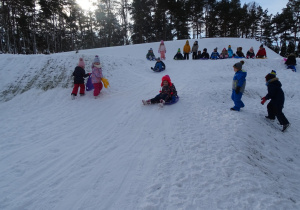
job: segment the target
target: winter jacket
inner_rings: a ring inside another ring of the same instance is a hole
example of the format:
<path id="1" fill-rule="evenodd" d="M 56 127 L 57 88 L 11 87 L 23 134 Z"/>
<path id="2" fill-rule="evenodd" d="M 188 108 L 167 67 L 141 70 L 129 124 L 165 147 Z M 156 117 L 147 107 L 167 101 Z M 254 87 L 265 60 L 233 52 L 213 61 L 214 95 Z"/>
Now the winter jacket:
<path id="1" fill-rule="evenodd" d="M 84 78 L 89 76 L 88 72 L 87 74 L 86 74 L 84 69 L 81 67 L 77 66 L 74 71 L 73 73 L 74 79 L 74 84 L 84 84 Z"/>
<path id="2" fill-rule="evenodd" d="M 297 62 L 296 61 L 296 57 L 293 55 L 289 55 L 285 63 L 287 65 L 294 65 L 295 66 Z"/>
<path id="3" fill-rule="evenodd" d="M 192 48 L 192 52 L 197 53 L 198 51 L 198 44 L 194 44 Z"/>
<path id="4" fill-rule="evenodd" d="M 91 76 L 92 80 L 92 83 L 101 83 L 101 80 L 103 76 L 102 73 L 102 68 L 100 67 L 101 68 L 95 67 L 93 64 L 92 69 L 92 78 Z"/>
<path id="5" fill-rule="evenodd" d="M 236 51 L 236 55 L 239 57 L 245 57 L 244 53 L 241 51 Z"/>
<path id="6" fill-rule="evenodd" d="M 263 58 L 264 56 L 267 57 L 266 55 L 266 51 L 265 48 L 261 48 L 263 49 L 259 49 L 256 55 L 256 57 Z"/>
<path id="7" fill-rule="evenodd" d="M 166 48 L 164 44 L 160 44 L 158 51 L 158 53 L 163 52 L 167 53 L 166 52 Z"/>
<path id="8" fill-rule="evenodd" d="M 271 99 L 270 103 L 273 103 L 271 104 L 280 108 L 283 108 L 285 99 L 284 93 L 281 87 L 282 87 L 282 85 L 278 78 L 273 78 L 267 82 L 268 93 L 265 97 L 267 100 Z"/>
<path id="9" fill-rule="evenodd" d="M 247 51 L 247 58 L 251 58 L 255 57 L 255 53 L 250 51 Z"/>
<path id="10" fill-rule="evenodd" d="M 233 91 L 234 89 L 235 91 L 236 87 L 240 87 L 240 92 L 243 93 L 245 89 L 246 84 L 246 80 L 247 72 L 242 70 L 240 70 L 236 72 L 233 78 L 232 87 Z"/>
<path id="11" fill-rule="evenodd" d="M 156 63 L 154 69 L 157 70 L 164 70 L 165 68 L 165 66 L 164 62 L 160 61 L 159 61 L 157 62 Z"/>
<path id="12" fill-rule="evenodd" d="M 160 94 L 167 94 L 166 98 L 165 99 L 166 102 L 171 101 L 173 96 L 177 96 L 177 92 L 174 83 L 173 85 L 173 82 L 171 86 L 167 85 L 168 86 L 162 86 L 162 91 L 161 89 Z"/>
<path id="13" fill-rule="evenodd" d="M 201 55 L 202 59 L 209 59 L 209 54 L 207 52 L 203 52 Z"/>
<path id="14" fill-rule="evenodd" d="M 212 52 L 211 55 L 211 59 L 216 59 L 220 58 L 220 56 L 218 52 Z"/>
<path id="15" fill-rule="evenodd" d="M 231 48 L 228 48 L 228 56 L 231 58 L 233 56 L 233 52 Z"/>
<path id="16" fill-rule="evenodd" d="M 150 49 L 146 55 L 146 58 L 148 59 L 152 59 L 156 57 L 155 56 L 153 52 L 154 51 L 150 52 Z"/>
<path id="17" fill-rule="evenodd" d="M 190 53 L 191 51 L 191 49 L 188 41 L 186 41 L 186 45 L 185 43 L 183 50 L 183 53 Z"/>
<path id="18" fill-rule="evenodd" d="M 183 55 L 180 53 L 176 53 L 173 59 L 176 60 L 183 60 Z"/>

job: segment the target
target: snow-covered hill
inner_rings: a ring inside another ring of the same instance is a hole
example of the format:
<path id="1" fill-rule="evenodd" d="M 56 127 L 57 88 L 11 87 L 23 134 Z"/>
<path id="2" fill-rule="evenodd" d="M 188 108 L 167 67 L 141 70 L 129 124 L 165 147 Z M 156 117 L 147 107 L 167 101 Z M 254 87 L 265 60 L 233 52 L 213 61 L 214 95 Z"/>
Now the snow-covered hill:
<path id="1" fill-rule="evenodd" d="M 147 51 L 151 46 L 157 56 L 158 43 L 154 43 L 87 50 L 49 55 L 0 55 L 0 114 L 1 118 L 0 137 L 0 209 L 10 210 L 15 209 L 45 210 L 50 209 L 92 209 L 129 209 L 188 209 L 300 209 L 300 119 L 299 74 L 286 69 L 280 56 L 267 49 L 268 60 L 245 60 L 244 69 L 248 72 L 246 89 L 243 99 L 246 108 L 239 112 L 228 111 L 234 105 L 230 98 L 232 78 L 234 74 L 232 65 L 240 60 L 234 59 L 211 61 L 196 60 L 176 61 L 172 59 L 178 48 L 183 48 L 185 40 L 166 42 L 166 71 L 159 73 L 152 72 L 149 68 L 155 64 L 144 59 Z M 92 71 L 89 67 L 96 53 L 100 57 L 104 76 L 109 80 L 111 87 L 102 91 L 98 99 L 94 99 L 91 92 L 72 101 L 70 95 L 73 86 L 71 75 L 80 57 L 84 57 L 87 72 Z M 282 133 L 276 123 L 270 123 L 265 120 L 266 106 L 260 105 L 260 97 L 267 93 L 264 76 L 272 70 L 276 70 L 286 96 L 284 112 L 292 125 L 286 133 Z M 166 74 L 170 75 L 181 99 L 177 104 L 160 108 L 156 106 L 143 106 L 141 100 L 150 98 L 156 95 L 160 89 L 161 77 Z M 242 45 L 244 54 L 252 45 L 257 52 L 260 43 L 253 40 L 233 38 L 198 39 L 201 50 L 206 47 L 210 53 L 216 46 L 219 50 L 231 44 L 233 50 Z M 191 46 L 195 40 L 190 40 Z"/>

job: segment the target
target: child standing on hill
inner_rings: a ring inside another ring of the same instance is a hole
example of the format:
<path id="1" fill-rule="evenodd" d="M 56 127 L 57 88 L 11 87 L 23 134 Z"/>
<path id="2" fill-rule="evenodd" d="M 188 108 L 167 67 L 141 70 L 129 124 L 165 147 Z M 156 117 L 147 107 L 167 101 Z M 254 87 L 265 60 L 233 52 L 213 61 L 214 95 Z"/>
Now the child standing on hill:
<path id="1" fill-rule="evenodd" d="M 160 56 L 162 60 L 163 60 L 167 59 L 165 58 L 166 48 L 164 44 L 164 42 L 162 39 L 159 47 L 158 52 L 159 54 L 160 52 Z"/>
<path id="2" fill-rule="evenodd" d="M 192 54 L 193 52 L 192 57 L 192 59 L 197 59 L 198 44 L 198 43 L 199 42 L 195 41 L 192 48 Z"/>
<path id="3" fill-rule="evenodd" d="M 246 85 L 246 80 L 247 72 L 245 72 L 242 68 L 244 61 L 240 61 L 242 62 L 235 63 L 233 67 L 235 74 L 233 78 L 232 87 L 232 93 L 231 98 L 234 102 L 234 107 L 233 107 L 229 110 L 236 111 L 240 111 L 240 108 L 242 108 L 245 106 L 241 99 Z"/>
<path id="4" fill-rule="evenodd" d="M 267 100 L 271 99 L 267 106 L 268 116 L 266 116 L 266 118 L 274 121 L 276 116 L 278 120 L 283 127 L 281 132 L 284 132 L 290 125 L 289 121 L 287 119 L 283 113 L 282 110 L 284 106 L 285 96 L 284 98 L 284 93 L 281 87 L 282 85 L 281 83 L 276 76 L 276 71 L 272 70 L 272 72 L 265 76 L 267 88 L 268 88 L 268 94 L 260 100 L 262 100 L 261 102 L 262 106 Z"/>
<path id="5" fill-rule="evenodd" d="M 187 40 L 185 45 L 184 46 L 183 50 L 184 56 L 184 60 L 187 60 L 185 59 L 189 60 L 189 54 L 191 51 L 190 44 L 189 46 L 189 41 Z"/>
<path id="6" fill-rule="evenodd" d="M 162 77 L 161 89 L 160 93 L 153 98 L 148 100 L 142 100 L 142 101 L 144 105 L 148 105 L 152 104 L 159 103 L 160 106 L 162 106 L 167 102 L 169 102 L 173 100 L 174 99 L 175 101 L 174 97 L 177 97 L 177 93 L 176 89 L 169 76 L 170 75 L 166 75 Z"/>
<path id="7" fill-rule="evenodd" d="M 95 99 L 96 99 L 103 87 L 102 81 L 101 80 L 103 77 L 102 70 L 99 57 L 96 55 L 93 62 L 92 67 L 92 82 L 94 86 L 94 95 Z"/>
<path id="8" fill-rule="evenodd" d="M 86 73 L 84 69 L 85 68 L 85 64 L 82 58 L 80 58 L 79 61 L 78 65 L 75 69 L 73 73 L 74 79 L 74 86 L 73 90 L 71 94 L 72 100 L 74 100 L 76 95 L 77 95 L 78 89 L 80 86 L 80 96 L 82 96 L 86 93 L 85 92 L 84 78 L 89 76 L 90 74 L 91 73 Z"/>

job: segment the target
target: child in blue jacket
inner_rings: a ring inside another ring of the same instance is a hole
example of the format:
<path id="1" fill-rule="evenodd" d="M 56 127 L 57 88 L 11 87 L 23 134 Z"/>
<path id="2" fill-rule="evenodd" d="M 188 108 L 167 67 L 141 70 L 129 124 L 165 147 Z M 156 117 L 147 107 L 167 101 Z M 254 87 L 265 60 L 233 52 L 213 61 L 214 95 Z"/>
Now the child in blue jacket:
<path id="1" fill-rule="evenodd" d="M 242 68 L 244 61 L 240 61 L 242 62 L 235 63 L 233 67 L 235 74 L 233 78 L 232 87 L 232 93 L 231 98 L 234 102 L 234 107 L 233 107 L 229 110 L 236 111 L 240 111 L 240 108 L 242 108 L 245 106 L 241 99 L 246 85 L 246 80 L 247 72 L 245 72 Z"/>
<path id="2" fill-rule="evenodd" d="M 219 59 L 220 57 L 219 53 L 217 52 L 217 48 L 215 48 L 213 52 L 212 51 L 210 59 Z"/>
<path id="3" fill-rule="evenodd" d="M 152 67 L 150 68 L 154 71 L 159 72 L 165 70 L 166 66 L 165 65 L 160 59 L 160 57 L 158 57 L 157 60 L 156 64 L 155 64 L 154 68 Z"/>

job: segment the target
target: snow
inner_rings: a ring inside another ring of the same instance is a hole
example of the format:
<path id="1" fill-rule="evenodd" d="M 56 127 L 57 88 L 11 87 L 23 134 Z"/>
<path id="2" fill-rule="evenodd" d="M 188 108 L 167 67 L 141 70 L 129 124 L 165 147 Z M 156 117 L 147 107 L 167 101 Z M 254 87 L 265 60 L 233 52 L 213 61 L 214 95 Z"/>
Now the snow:
<path id="1" fill-rule="evenodd" d="M 234 105 L 231 99 L 231 84 L 234 73 L 232 67 L 239 59 L 215 60 L 194 60 L 176 61 L 172 59 L 178 48 L 183 48 L 185 40 L 165 42 L 167 50 L 164 72 L 156 73 L 149 70 L 155 63 L 145 59 L 146 51 L 152 47 L 156 56 L 159 43 L 155 43 L 86 50 L 48 55 L 0 55 L 0 114 L 1 118 L 0 137 L 0 209 L 11 210 L 21 209 L 92 210 L 122 209 L 127 210 L 139 209 L 148 210 L 165 209 L 169 210 L 180 209 L 300 209 L 300 148 L 299 139 L 300 125 L 299 74 L 286 69 L 280 56 L 266 48 L 268 59 L 245 60 L 244 69 L 248 72 L 246 90 L 243 96 L 245 107 L 239 113 L 228 110 Z M 104 75 L 109 81 L 111 87 L 102 90 L 99 98 L 95 99 L 91 91 L 84 96 L 71 100 L 70 94 L 73 86 L 71 75 L 80 57 L 84 57 L 87 72 L 91 72 L 90 66 L 96 53 L 100 57 Z M 266 107 L 260 104 L 260 97 L 267 93 L 264 76 L 273 69 L 277 70 L 278 79 L 282 82 L 286 98 L 284 112 L 291 124 L 286 133 L 281 132 L 276 122 L 271 123 L 264 119 L 267 112 Z M 143 106 L 141 100 L 150 98 L 156 95 L 160 89 L 161 77 L 166 74 L 170 75 L 180 97 L 179 103 L 161 108 L 157 105 Z M 219 52 L 230 44 L 235 52 L 237 47 L 242 46 L 244 54 L 252 45 L 257 52 L 260 43 L 250 39 L 228 38 L 198 39 L 200 49 L 207 48 L 209 53 L 217 46 Z M 190 40 L 191 46 L 195 40 Z"/>

